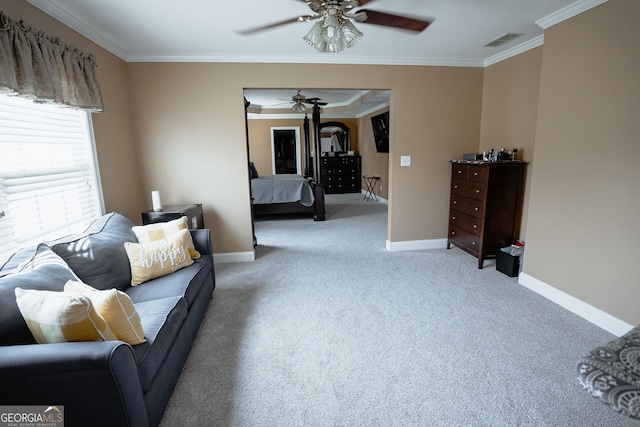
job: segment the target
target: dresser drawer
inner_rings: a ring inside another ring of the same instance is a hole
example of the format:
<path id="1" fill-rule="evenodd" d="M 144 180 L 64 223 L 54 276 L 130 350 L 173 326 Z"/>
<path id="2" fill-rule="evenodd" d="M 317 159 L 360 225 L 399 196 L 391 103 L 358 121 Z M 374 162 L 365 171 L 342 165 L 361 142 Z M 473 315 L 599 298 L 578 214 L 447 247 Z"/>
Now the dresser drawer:
<path id="1" fill-rule="evenodd" d="M 468 232 L 460 228 L 453 226 L 449 226 L 449 242 L 454 245 L 460 248 L 463 248 L 469 252 L 477 256 L 480 250 L 480 243 L 481 237 Z"/>
<path id="2" fill-rule="evenodd" d="M 357 167 L 348 166 L 340 166 L 329 168 L 322 168 L 322 175 L 359 175 Z"/>
<path id="3" fill-rule="evenodd" d="M 341 189 L 346 192 L 360 192 L 360 188 L 359 183 L 357 185 L 355 182 L 351 182 L 347 181 L 348 182 L 343 182 L 341 185 Z"/>
<path id="4" fill-rule="evenodd" d="M 452 194 L 450 202 L 450 210 L 456 210 L 478 218 L 483 218 L 484 210 L 484 202 L 480 200 L 472 199 L 460 196 L 456 194 Z"/>
<path id="5" fill-rule="evenodd" d="M 451 184 L 451 191 L 452 195 L 457 195 L 481 201 L 485 199 L 485 191 L 486 187 L 484 183 L 479 182 L 469 181 L 454 179 Z"/>
<path id="6" fill-rule="evenodd" d="M 456 211 L 451 211 L 450 217 L 449 219 L 451 227 L 460 228 L 472 234 L 479 236 L 481 235 L 482 227 L 483 223 L 482 219 L 476 218 L 472 216 Z"/>
<path id="7" fill-rule="evenodd" d="M 359 157 L 355 156 L 333 156 L 329 157 L 321 157 L 321 165 L 331 167 L 347 165 L 357 165 L 359 162 Z"/>
<path id="8" fill-rule="evenodd" d="M 488 173 L 489 169 L 483 166 L 469 165 L 468 168 L 468 174 L 467 178 L 469 181 L 480 182 L 486 182 L 488 177 Z"/>
<path id="9" fill-rule="evenodd" d="M 452 179 L 458 179 L 467 180 L 468 178 L 468 174 L 469 166 L 465 164 L 452 164 Z"/>

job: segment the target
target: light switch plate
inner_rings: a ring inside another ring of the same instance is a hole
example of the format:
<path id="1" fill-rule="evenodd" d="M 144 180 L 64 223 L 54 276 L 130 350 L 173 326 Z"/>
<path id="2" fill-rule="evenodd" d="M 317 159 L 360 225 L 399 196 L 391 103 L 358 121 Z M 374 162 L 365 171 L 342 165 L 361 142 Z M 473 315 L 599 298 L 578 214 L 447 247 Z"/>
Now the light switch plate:
<path id="1" fill-rule="evenodd" d="M 401 160 L 400 165 L 403 166 L 410 166 L 411 164 L 411 156 L 401 156 Z"/>

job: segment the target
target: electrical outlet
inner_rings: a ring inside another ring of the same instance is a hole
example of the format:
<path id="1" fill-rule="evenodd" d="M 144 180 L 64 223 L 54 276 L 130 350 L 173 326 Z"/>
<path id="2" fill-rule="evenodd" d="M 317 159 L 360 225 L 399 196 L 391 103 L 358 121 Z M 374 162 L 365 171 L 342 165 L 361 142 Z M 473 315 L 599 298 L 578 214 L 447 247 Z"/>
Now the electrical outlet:
<path id="1" fill-rule="evenodd" d="M 379 187 L 380 192 L 381 191 L 383 191 L 383 187 L 381 184 Z"/>
<path id="2" fill-rule="evenodd" d="M 411 156 L 401 156 L 401 159 L 400 166 L 410 166 L 411 164 Z"/>

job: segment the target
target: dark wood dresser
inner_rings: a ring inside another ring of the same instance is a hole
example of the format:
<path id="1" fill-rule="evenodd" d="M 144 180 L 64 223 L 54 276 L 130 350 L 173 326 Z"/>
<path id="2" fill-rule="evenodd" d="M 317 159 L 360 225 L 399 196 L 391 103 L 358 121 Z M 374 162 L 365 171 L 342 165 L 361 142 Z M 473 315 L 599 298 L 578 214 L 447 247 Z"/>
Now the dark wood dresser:
<path id="1" fill-rule="evenodd" d="M 451 161 L 452 167 L 449 223 L 447 248 L 453 245 L 478 258 L 478 268 L 482 268 L 485 259 L 495 257 L 497 249 L 513 244 L 519 237 L 522 209 L 524 177 L 526 162 L 518 161 L 484 162 Z"/>
<path id="2" fill-rule="evenodd" d="M 361 191 L 361 156 L 328 156 L 320 158 L 320 180 L 323 185 L 325 193 L 329 194 L 346 193 L 355 193 Z"/>

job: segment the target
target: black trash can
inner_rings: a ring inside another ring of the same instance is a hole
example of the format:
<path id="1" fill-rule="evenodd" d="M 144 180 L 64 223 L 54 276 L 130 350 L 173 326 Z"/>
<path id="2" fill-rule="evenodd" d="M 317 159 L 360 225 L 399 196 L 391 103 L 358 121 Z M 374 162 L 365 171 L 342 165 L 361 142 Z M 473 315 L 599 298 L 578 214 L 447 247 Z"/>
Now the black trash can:
<path id="1" fill-rule="evenodd" d="M 496 261 L 496 269 L 510 277 L 514 277 L 518 276 L 519 272 L 520 264 L 520 255 L 511 255 L 511 247 L 506 248 L 497 250 Z M 507 248 L 508 252 L 504 252 Z"/>

